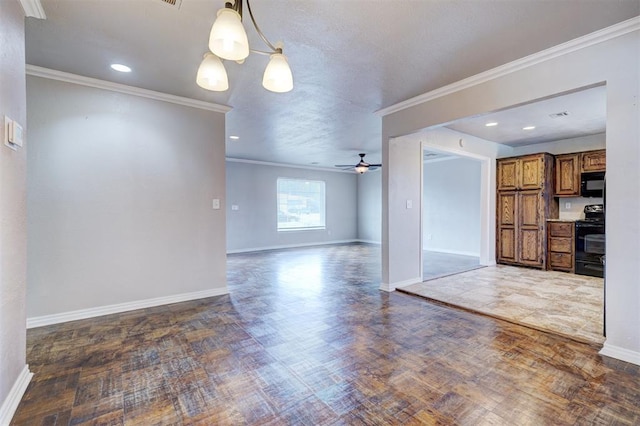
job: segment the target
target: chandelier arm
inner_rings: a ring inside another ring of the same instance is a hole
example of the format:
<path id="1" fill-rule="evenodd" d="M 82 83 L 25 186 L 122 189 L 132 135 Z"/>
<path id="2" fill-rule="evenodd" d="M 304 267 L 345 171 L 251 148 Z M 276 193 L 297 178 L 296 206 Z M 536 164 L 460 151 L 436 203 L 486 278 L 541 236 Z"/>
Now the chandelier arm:
<path id="1" fill-rule="evenodd" d="M 250 52 L 262 55 L 269 56 L 273 54 L 275 52 L 271 51 L 263 51 L 254 49 L 250 49 Z"/>
<path id="2" fill-rule="evenodd" d="M 253 15 L 252 10 L 250 4 L 250 0 L 246 0 L 247 2 L 247 9 L 248 9 L 251 20 L 257 32 L 266 45 L 272 49 L 274 51 L 271 53 L 282 53 L 282 49 L 281 48 L 277 48 L 271 43 L 270 43 L 266 37 L 260 29 Z M 257 51 L 256 51 L 256 53 L 262 53 Z"/>

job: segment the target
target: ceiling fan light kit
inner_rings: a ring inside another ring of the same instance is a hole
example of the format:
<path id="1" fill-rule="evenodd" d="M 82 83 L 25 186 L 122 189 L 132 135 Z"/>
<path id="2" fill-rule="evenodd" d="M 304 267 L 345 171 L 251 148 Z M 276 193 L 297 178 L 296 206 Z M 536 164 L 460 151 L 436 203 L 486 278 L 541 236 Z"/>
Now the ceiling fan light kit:
<path id="1" fill-rule="evenodd" d="M 228 89 L 228 81 L 226 71 L 221 59 L 236 61 L 241 64 L 248 56 L 250 52 L 270 55 L 270 59 L 263 76 L 263 87 L 273 92 L 282 93 L 292 90 L 293 86 L 293 76 L 286 57 L 283 53 L 282 45 L 274 46 L 264 35 L 258 26 L 254 18 L 249 0 L 247 0 L 247 5 L 253 26 L 258 34 L 270 50 L 266 52 L 250 49 L 246 32 L 242 23 L 242 12 L 243 0 L 236 0 L 232 3 L 228 1 L 223 8 L 218 11 L 216 19 L 212 27 L 209 39 L 209 48 L 211 52 L 207 52 L 198 70 L 196 81 L 199 86 L 208 90 L 223 91 Z M 214 61 L 209 55 L 213 56 L 218 60 L 219 64 Z"/>
<path id="2" fill-rule="evenodd" d="M 363 174 L 368 171 L 372 171 L 382 167 L 382 164 L 371 164 L 364 161 L 365 153 L 359 153 L 360 161 L 355 165 L 335 165 L 335 167 L 341 168 L 345 170 L 353 170 L 359 174 Z"/>

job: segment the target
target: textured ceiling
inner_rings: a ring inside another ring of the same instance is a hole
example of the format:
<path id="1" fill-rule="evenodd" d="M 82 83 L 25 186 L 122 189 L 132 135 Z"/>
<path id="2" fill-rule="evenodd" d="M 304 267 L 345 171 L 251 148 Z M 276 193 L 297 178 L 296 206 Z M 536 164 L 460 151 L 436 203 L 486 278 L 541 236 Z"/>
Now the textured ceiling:
<path id="1" fill-rule="evenodd" d="M 294 91 L 284 94 L 271 93 L 261 88 L 261 77 L 268 58 L 252 54 L 243 65 L 226 62 L 231 90 L 221 93 L 208 92 L 195 85 L 195 75 L 202 56 L 207 49 L 208 34 L 216 12 L 224 3 L 219 0 L 183 0 L 179 10 L 158 0 L 42 0 L 47 20 L 27 19 L 26 39 L 27 63 L 81 75 L 231 106 L 233 110 L 227 114 L 227 135 L 239 135 L 239 141 L 227 141 L 227 155 L 231 157 L 296 164 L 318 163 L 322 166 L 353 162 L 359 152 L 366 152 L 370 162 L 380 162 L 380 118 L 374 115 L 374 111 L 636 16 L 640 14 L 640 0 L 446 0 L 359 0 L 252 1 L 252 7 L 258 24 L 271 41 L 283 41 L 294 76 Z M 134 68 L 131 74 L 120 74 L 108 69 L 112 62 L 124 63 Z M 258 49 L 265 48 L 245 18 L 251 46 Z"/>
<path id="2" fill-rule="evenodd" d="M 511 146 L 519 146 L 606 132 L 606 86 L 599 86 L 583 90 L 488 114 L 464 119 L 446 126 L 451 129 L 487 140 Z M 489 127 L 485 124 L 494 122 L 498 124 Z M 533 125 L 535 129 L 523 129 Z"/>

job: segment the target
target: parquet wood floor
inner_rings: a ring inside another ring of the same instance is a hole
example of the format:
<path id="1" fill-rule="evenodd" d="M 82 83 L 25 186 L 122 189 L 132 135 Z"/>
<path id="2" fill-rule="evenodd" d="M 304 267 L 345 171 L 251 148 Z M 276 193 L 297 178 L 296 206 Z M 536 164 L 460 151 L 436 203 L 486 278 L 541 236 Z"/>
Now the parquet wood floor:
<path id="1" fill-rule="evenodd" d="M 499 320 L 443 306 L 405 294 L 379 292 L 379 252 L 364 244 L 229 255 L 229 295 L 158 307 L 28 330 L 28 362 L 35 375 L 17 410 L 12 425 L 239 425 L 366 425 L 397 424 L 526 425 L 640 425 L 640 367 L 597 355 L 597 348 Z"/>

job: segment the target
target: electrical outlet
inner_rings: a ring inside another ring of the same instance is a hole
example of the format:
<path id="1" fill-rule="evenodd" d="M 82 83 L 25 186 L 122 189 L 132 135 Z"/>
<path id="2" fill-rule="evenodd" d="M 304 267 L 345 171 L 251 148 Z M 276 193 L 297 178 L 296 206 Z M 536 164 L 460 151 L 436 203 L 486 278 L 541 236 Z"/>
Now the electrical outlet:
<path id="1" fill-rule="evenodd" d="M 412 207 L 412 200 L 406 200 L 406 209 L 411 209 Z"/>
<path id="2" fill-rule="evenodd" d="M 570 208 L 571 210 L 571 202 L 565 202 L 565 209 L 569 210 Z"/>
<path id="3" fill-rule="evenodd" d="M 239 210 L 239 206 L 234 204 L 231 206 L 231 210 L 233 211 L 237 211 Z"/>

